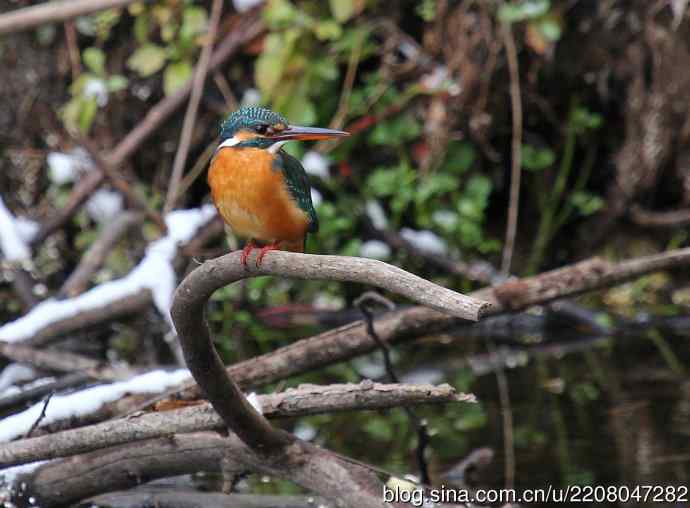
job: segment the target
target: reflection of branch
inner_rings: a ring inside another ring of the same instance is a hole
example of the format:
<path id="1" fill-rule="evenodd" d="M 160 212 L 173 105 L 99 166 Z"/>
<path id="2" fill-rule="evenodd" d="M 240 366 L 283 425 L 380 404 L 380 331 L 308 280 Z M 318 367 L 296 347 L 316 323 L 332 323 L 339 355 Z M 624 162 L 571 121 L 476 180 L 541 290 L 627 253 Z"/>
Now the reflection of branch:
<path id="1" fill-rule="evenodd" d="M 142 486 L 133 490 L 114 492 L 98 496 L 89 500 L 89 504 L 95 506 L 148 507 L 187 508 L 197 508 L 203 506 L 212 506 L 216 508 L 329 508 L 335 506 L 323 498 L 305 495 L 227 494 L 215 492 L 199 492 L 196 487 L 170 489 L 153 486 L 149 487 Z"/>
<path id="2" fill-rule="evenodd" d="M 67 456 L 117 445 L 179 433 L 222 429 L 226 426 L 221 418 L 209 404 L 167 411 L 157 412 L 115 420 L 29 439 L 16 441 L 0 445 L 0 467 Z M 458 401 L 475 401 L 472 395 L 458 394 L 449 386 L 382 384 L 365 381 L 358 384 L 339 384 L 325 386 L 311 385 L 302 385 L 295 389 L 257 397 L 264 417 L 291 417 L 347 411 L 381 409 L 419 404 L 444 403 Z"/>
<path id="3" fill-rule="evenodd" d="M 365 319 L 368 334 L 376 341 L 383 355 L 384 365 L 390 381 L 393 383 L 400 383 L 399 379 L 395 371 L 390 355 L 390 345 L 381 340 L 375 330 L 373 322 L 373 313 L 368 307 L 368 303 L 377 302 L 385 306 L 390 310 L 394 310 L 394 304 L 375 292 L 366 292 L 354 301 L 354 305 L 359 308 Z M 430 437 L 427 428 L 426 421 L 421 419 L 412 408 L 403 406 L 403 410 L 408 416 L 415 429 L 417 436 L 416 456 L 419 469 L 421 484 L 430 485 L 429 467 L 426 458 L 426 449 L 430 442 Z"/>
<path id="4" fill-rule="evenodd" d="M 244 267 L 240 260 L 241 252 L 232 253 L 205 263 L 188 275 L 176 291 L 171 313 L 189 369 L 211 404 L 227 425 L 253 452 L 242 459 L 250 467 L 268 463 L 275 474 L 332 499 L 339 499 L 347 506 L 381 506 L 380 482 L 368 469 L 298 439 L 293 435 L 272 426 L 265 417 L 252 407 L 225 369 L 214 347 L 204 315 L 205 307 L 210 296 L 219 288 L 250 276 L 271 275 L 311 280 L 321 279 L 364 283 L 384 288 L 460 318 L 478 320 L 486 307 L 485 303 L 459 294 L 436 285 L 393 266 L 374 260 L 336 256 L 321 256 L 274 251 L 269 255 L 260 267 L 255 267 L 255 257 Z"/>

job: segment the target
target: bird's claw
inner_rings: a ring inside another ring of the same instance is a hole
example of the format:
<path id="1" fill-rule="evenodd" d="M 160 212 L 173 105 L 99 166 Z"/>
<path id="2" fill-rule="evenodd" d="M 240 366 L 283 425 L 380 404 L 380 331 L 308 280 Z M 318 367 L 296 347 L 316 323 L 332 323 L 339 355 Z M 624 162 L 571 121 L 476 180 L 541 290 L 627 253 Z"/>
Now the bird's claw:
<path id="1" fill-rule="evenodd" d="M 260 253 L 257 257 L 256 262 L 256 268 L 260 267 L 261 263 L 262 263 L 263 259 L 268 252 L 274 250 L 279 250 L 278 244 L 277 243 L 273 243 L 268 245 L 261 247 Z"/>
<path id="2" fill-rule="evenodd" d="M 248 258 L 251 254 L 252 250 L 256 247 L 253 241 L 249 241 L 243 248 L 240 261 L 246 268 L 248 265 Z"/>

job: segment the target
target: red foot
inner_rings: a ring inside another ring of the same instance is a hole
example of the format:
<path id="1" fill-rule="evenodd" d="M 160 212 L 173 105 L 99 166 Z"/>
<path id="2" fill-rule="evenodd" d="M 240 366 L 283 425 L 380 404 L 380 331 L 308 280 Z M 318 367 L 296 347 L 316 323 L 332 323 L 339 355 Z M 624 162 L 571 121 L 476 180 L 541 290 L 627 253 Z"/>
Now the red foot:
<path id="1" fill-rule="evenodd" d="M 254 240 L 249 240 L 251 241 L 248 241 L 243 249 L 241 257 L 241 263 L 246 267 L 248 263 L 247 262 L 248 258 L 252 251 L 255 247 Z"/>
<path id="2" fill-rule="evenodd" d="M 257 257 L 256 262 L 256 267 L 258 268 L 261 264 L 265 255 L 270 251 L 275 250 L 279 250 L 278 243 L 279 242 L 275 242 L 268 245 L 261 247 L 260 253 Z"/>

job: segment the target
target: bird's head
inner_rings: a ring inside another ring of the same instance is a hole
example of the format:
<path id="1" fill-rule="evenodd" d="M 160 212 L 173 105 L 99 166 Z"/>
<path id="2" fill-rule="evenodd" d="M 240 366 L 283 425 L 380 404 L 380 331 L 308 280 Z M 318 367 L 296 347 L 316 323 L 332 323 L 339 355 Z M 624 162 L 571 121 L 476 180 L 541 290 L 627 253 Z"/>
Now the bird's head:
<path id="1" fill-rule="evenodd" d="M 248 147 L 267 149 L 275 153 L 285 142 L 292 140 L 321 140 L 350 135 L 343 131 L 321 128 L 305 127 L 290 125 L 283 116 L 266 108 L 256 107 L 243 107 L 230 115 L 221 125 L 220 137 L 221 142 L 218 148 L 233 147 L 243 148 Z"/>

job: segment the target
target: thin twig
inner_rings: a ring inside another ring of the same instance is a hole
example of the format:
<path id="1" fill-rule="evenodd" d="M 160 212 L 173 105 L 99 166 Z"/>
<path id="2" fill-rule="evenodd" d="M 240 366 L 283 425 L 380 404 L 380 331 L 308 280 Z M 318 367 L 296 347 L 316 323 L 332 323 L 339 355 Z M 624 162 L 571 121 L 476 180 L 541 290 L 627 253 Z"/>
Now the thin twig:
<path id="1" fill-rule="evenodd" d="M 77 141 L 86 150 L 98 169 L 104 174 L 112 186 L 124 194 L 128 202 L 134 207 L 140 210 L 150 219 L 155 223 L 164 234 L 167 232 L 167 226 L 161 214 L 149 207 L 147 203 L 138 196 L 133 190 L 127 181 L 119 175 L 114 166 L 111 166 L 109 162 L 101 156 L 97 148 L 90 139 L 83 137 L 78 137 Z"/>
<path id="2" fill-rule="evenodd" d="M 194 76 L 192 86 L 192 91 L 184 119 L 178 149 L 174 160 L 173 167 L 163 211 L 164 216 L 174 208 L 178 188 L 190 146 L 198 109 L 211 58 L 212 51 L 219 25 L 223 2 L 222 0 L 213 0 L 210 23 L 206 38 Z"/>
<path id="3" fill-rule="evenodd" d="M 185 84 L 178 91 L 162 100 L 147 112 L 146 116 L 126 136 L 109 155 L 109 160 L 113 166 L 117 166 L 126 160 L 137 151 L 148 138 L 181 106 L 192 91 L 192 78 Z M 244 44 L 250 41 L 262 33 L 265 28 L 262 21 L 258 15 L 252 14 L 238 19 L 238 24 L 218 46 L 214 52 L 209 65 L 209 71 L 214 70 L 226 61 Z"/>
<path id="4" fill-rule="evenodd" d="M 143 144 L 184 102 L 191 92 L 191 79 L 174 94 L 163 99 L 150 109 L 143 118 L 118 144 L 105 158 L 112 168 L 119 167 L 137 151 Z M 41 227 L 40 231 L 31 242 L 32 247 L 39 245 L 49 236 L 59 229 L 78 211 L 81 206 L 105 180 L 105 176 L 98 172 L 92 172 L 82 179 L 72 191 L 68 199 L 67 205 L 61 209 Z M 256 13 L 239 17 L 237 25 L 218 46 L 211 59 L 209 70 L 215 70 L 234 54 L 242 45 L 260 35 L 265 29 L 262 21 Z"/>
<path id="5" fill-rule="evenodd" d="M 43 404 L 42 409 L 40 414 L 36 420 L 28 431 L 25 437 L 30 438 L 32 434 L 38 427 L 41 421 L 45 418 L 48 405 L 54 393 L 50 393 L 46 398 Z"/>
<path id="6" fill-rule="evenodd" d="M 78 78 L 81 73 L 81 61 L 77 39 L 77 35 L 75 22 L 72 20 L 68 20 L 64 22 L 65 37 L 70 63 L 72 78 L 73 83 Z"/>
<path id="7" fill-rule="evenodd" d="M 128 230 L 141 222 L 143 218 L 142 214 L 135 212 L 126 212 L 117 216 L 113 222 L 105 225 L 100 235 L 93 243 L 82 257 L 79 263 L 62 286 L 58 294 L 62 296 L 73 297 L 83 292 L 86 288 L 92 275 L 99 269 L 118 241 Z"/>
<path id="8" fill-rule="evenodd" d="M 191 169 L 180 181 L 176 195 L 172 201 L 176 204 L 183 194 L 184 195 L 189 188 L 203 172 L 206 168 L 214 153 L 219 142 L 219 138 L 216 138 L 208 144 Z"/>
<path id="9" fill-rule="evenodd" d="M 227 111 L 233 111 L 239 108 L 239 104 L 237 99 L 233 93 L 231 88 L 227 80 L 223 74 L 218 71 L 214 71 L 213 76 L 214 82 L 220 91 L 223 96 L 226 106 Z"/>
<path id="10" fill-rule="evenodd" d="M 40 230 L 31 241 L 31 246 L 35 248 L 40 245 L 51 235 L 61 228 L 80 208 L 93 194 L 105 180 L 105 175 L 99 171 L 94 171 L 88 173 L 76 183 L 69 196 L 66 205 L 58 210 L 43 223 Z"/>
<path id="11" fill-rule="evenodd" d="M 502 32 L 505 44 L 510 78 L 510 90 L 513 128 L 511 162 L 511 182 L 509 207 L 505 241 L 503 252 L 501 270 L 504 275 L 510 274 L 517 230 L 519 206 L 519 198 L 521 178 L 521 169 L 522 117 L 522 107 L 518 64 L 517 51 L 510 24 L 502 23 Z"/>
<path id="12" fill-rule="evenodd" d="M 382 304 L 389 310 L 394 310 L 395 306 L 393 303 L 376 293 L 369 291 L 363 294 L 353 302 L 355 306 L 359 308 L 364 318 L 368 333 L 371 337 L 378 345 L 383 356 L 385 368 L 389 378 L 392 383 L 400 383 L 399 379 L 395 371 L 390 355 L 390 345 L 380 339 L 376 331 L 373 322 L 373 315 L 367 305 L 371 301 L 377 302 Z M 417 442 L 416 455 L 420 476 L 420 482 L 425 485 L 431 485 L 428 463 L 425 456 L 426 450 L 430 442 L 430 437 L 428 433 L 426 421 L 420 418 L 412 408 L 403 405 L 402 409 L 408 416 L 415 429 L 417 436 Z"/>
<path id="13" fill-rule="evenodd" d="M 504 438 L 504 454 L 505 460 L 504 464 L 505 488 L 510 489 L 514 488 L 515 466 L 515 456 L 513 430 L 513 419 L 508 384 L 502 362 L 496 361 L 494 367 L 498 390 L 501 409 L 503 434 Z M 487 346 L 491 358 L 497 358 L 495 345 L 492 340 L 488 340 Z"/>

